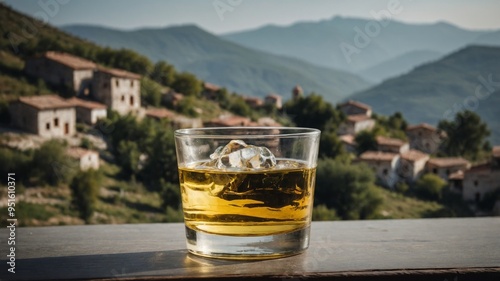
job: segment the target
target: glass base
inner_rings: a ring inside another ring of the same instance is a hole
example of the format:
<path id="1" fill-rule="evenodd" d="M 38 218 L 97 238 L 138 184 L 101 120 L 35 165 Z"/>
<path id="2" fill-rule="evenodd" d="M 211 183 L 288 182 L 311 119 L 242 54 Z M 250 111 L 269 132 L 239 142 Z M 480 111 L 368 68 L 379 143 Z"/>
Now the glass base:
<path id="1" fill-rule="evenodd" d="M 274 235 L 258 236 L 245 237 L 243 236 L 231 236 L 211 234 L 198 231 L 186 227 L 187 248 L 190 253 L 201 256 L 214 258 L 229 259 L 243 259 L 247 260 L 252 259 L 271 259 L 294 255 L 298 254 L 306 250 L 309 244 L 309 240 L 310 226 L 306 228 L 287 233 L 283 233 Z"/>

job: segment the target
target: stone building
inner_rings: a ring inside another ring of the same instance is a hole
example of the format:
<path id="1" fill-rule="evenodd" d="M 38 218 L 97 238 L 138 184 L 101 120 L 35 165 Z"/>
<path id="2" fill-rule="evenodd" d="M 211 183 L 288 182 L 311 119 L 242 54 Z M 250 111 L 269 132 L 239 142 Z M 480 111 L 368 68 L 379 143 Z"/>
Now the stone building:
<path id="1" fill-rule="evenodd" d="M 448 181 L 450 176 L 451 175 L 459 171 L 463 171 L 468 170 L 471 166 L 470 162 L 465 159 L 461 157 L 446 157 L 442 158 L 432 158 L 427 161 L 426 166 L 426 172 L 435 174 L 441 177 L 443 180 Z M 458 177 L 458 175 L 455 176 Z"/>
<path id="2" fill-rule="evenodd" d="M 205 82 L 203 84 L 203 89 L 201 95 L 207 99 L 210 100 L 217 100 L 217 96 L 219 92 L 220 88 L 219 86 L 211 83 Z"/>
<path id="3" fill-rule="evenodd" d="M 436 128 L 426 123 L 422 123 L 420 124 L 411 126 L 407 126 L 406 133 L 410 141 L 410 148 L 418 150 L 430 154 L 436 153 L 440 146 L 445 135 L 443 132 L 441 132 Z"/>
<path id="4" fill-rule="evenodd" d="M 377 178 L 381 184 L 392 189 L 399 179 L 399 177 L 397 173 L 397 169 L 399 165 L 400 157 L 398 154 L 394 153 L 375 151 L 367 151 L 358 156 L 357 162 L 361 162 L 365 163 L 369 166 L 375 171 Z"/>
<path id="5" fill-rule="evenodd" d="M 72 158 L 76 160 L 78 163 L 79 168 L 84 171 L 90 169 L 95 169 L 95 170 L 99 169 L 99 156 L 98 152 L 91 150 L 84 149 L 79 147 L 71 147 L 67 149 L 67 155 Z"/>
<path id="6" fill-rule="evenodd" d="M 424 173 L 425 169 L 425 164 L 429 159 L 429 155 L 421 152 L 417 150 L 410 150 L 401 154 L 401 162 L 398 171 L 399 176 L 403 179 L 410 183 L 414 182 Z"/>
<path id="7" fill-rule="evenodd" d="M 264 104 L 269 105 L 271 105 L 278 109 L 281 109 L 282 107 L 282 98 L 280 95 L 274 94 L 268 94 L 264 99 Z"/>
<path id="8" fill-rule="evenodd" d="M 103 104 L 91 101 L 81 99 L 73 97 L 75 98 L 68 99 L 67 101 L 74 105 L 76 112 L 76 121 L 78 122 L 85 123 L 90 125 L 94 125 L 97 121 L 97 120 L 102 119 L 107 117 L 107 106 Z"/>
<path id="9" fill-rule="evenodd" d="M 385 137 L 381 136 L 376 136 L 377 147 L 379 151 L 397 153 L 403 153 L 408 151 L 409 149 L 409 143 L 399 139 Z"/>
<path id="10" fill-rule="evenodd" d="M 264 101 L 260 98 L 256 97 L 252 97 L 244 96 L 243 99 L 247 105 L 248 104 L 251 108 L 258 108 L 264 105 Z"/>
<path id="11" fill-rule="evenodd" d="M 140 82 L 141 76 L 124 70 L 99 67 L 94 73 L 92 85 L 92 97 L 96 100 L 106 105 L 111 109 L 116 111 L 120 114 L 125 114 L 129 113 L 138 114 L 141 108 L 140 91 Z"/>
<path id="12" fill-rule="evenodd" d="M 352 153 L 356 153 L 357 151 L 357 144 L 355 140 L 355 136 L 353 135 L 347 134 L 349 135 L 341 135 L 339 138 L 347 152 Z"/>
<path id="13" fill-rule="evenodd" d="M 346 135 L 348 134 L 355 135 L 360 132 L 364 130 L 372 130 L 375 125 L 375 120 L 363 114 L 359 114 L 361 115 L 349 115 L 344 122 L 341 123 L 338 129 L 338 134 L 341 135 Z"/>
<path id="14" fill-rule="evenodd" d="M 45 95 L 43 96 L 32 96 L 20 97 L 17 101 L 13 102 L 9 105 L 9 109 L 12 125 L 34 134 L 49 138 L 56 137 L 63 137 L 75 135 L 76 130 L 76 112 L 73 104 L 56 95 Z"/>
<path id="15" fill-rule="evenodd" d="M 491 159 L 489 163 L 474 166 L 464 172 L 463 185 L 463 190 L 462 194 L 463 200 L 468 202 L 477 203 L 484 199 L 486 193 L 495 192 L 493 191 L 500 189 L 500 146 L 495 146 L 492 151 Z"/>
<path id="16" fill-rule="evenodd" d="M 97 67 L 95 63 L 91 61 L 65 53 L 50 51 L 38 56 L 27 59 L 24 70 L 27 75 L 40 78 L 50 84 L 62 86 L 72 90 L 76 95 L 85 95 L 89 94 L 89 90 L 94 71 Z"/>
<path id="17" fill-rule="evenodd" d="M 292 99 L 294 99 L 295 100 L 303 97 L 303 90 L 301 86 L 297 84 L 292 90 Z"/>
<path id="18" fill-rule="evenodd" d="M 363 103 L 351 100 L 350 100 L 346 102 L 338 105 L 339 110 L 343 112 L 346 115 L 364 115 L 370 118 L 372 114 L 372 110 L 370 106 Z"/>

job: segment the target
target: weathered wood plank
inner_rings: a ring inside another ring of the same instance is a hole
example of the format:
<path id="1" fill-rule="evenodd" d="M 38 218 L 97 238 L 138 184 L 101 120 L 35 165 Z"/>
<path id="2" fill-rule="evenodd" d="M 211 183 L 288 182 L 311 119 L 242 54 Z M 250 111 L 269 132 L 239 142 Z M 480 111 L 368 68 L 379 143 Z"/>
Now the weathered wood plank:
<path id="1" fill-rule="evenodd" d="M 500 218 L 468 218 L 464 219 L 438 219 L 314 222 L 312 228 L 311 247 L 304 253 L 293 257 L 262 261 L 233 261 L 209 259 L 189 255 L 185 249 L 183 224 L 95 225 L 87 226 L 34 227 L 18 228 L 16 238 L 16 274 L 8 274 L 5 259 L 7 230 L 0 231 L 2 270 L 0 278 L 8 280 L 100 279 L 145 280 L 237 277 L 250 280 L 264 277 L 270 279 L 304 278 L 362 280 L 366 278 L 377 280 L 383 277 L 392 280 L 401 279 L 418 280 L 423 277 L 438 280 L 450 280 L 480 277 L 500 281 Z"/>

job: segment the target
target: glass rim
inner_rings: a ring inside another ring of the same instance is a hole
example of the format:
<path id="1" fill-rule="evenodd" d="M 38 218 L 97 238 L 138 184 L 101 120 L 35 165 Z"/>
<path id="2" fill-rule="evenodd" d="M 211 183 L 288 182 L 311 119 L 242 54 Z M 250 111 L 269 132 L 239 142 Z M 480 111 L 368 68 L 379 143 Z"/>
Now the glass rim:
<path id="1" fill-rule="evenodd" d="M 315 136 L 321 133 L 319 129 L 303 127 L 261 127 L 257 126 L 249 127 L 239 126 L 237 127 L 213 127 L 193 128 L 179 129 L 175 130 L 174 134 L 176 138 L 190 137 L 201 138 L 226 139 L 237 137 L 241 137 L 247 139 L 265 138 L 286 137 L 298 137 Z M 255 131 L 262 131 L 264 130 L 269 131 L 268 133 L 248 134 L 248 132 Z M 243 133 L 230 133 L 224 134 L 223 131 L 230 131 L 233 130 L 239 130 Z M 273 130 L 279 130 L 279 133 L 272 133 Z M 212 132 L 221 132 L 221 134 L 209 133 Z"/>

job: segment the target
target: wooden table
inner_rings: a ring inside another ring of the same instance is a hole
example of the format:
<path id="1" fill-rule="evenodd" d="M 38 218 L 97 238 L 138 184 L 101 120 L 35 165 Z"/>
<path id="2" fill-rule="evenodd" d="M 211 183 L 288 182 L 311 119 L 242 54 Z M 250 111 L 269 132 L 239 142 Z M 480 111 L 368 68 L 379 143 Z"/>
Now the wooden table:
<path id="1" fill-rule="evenodd" d="M 201 258 L 186 253 L 184 238 L 184 224 L 165 224 L 103 225 L 39 227 L 17 228 L 16 233 L 16 274 L 7 272 L 6 259 L 8 230 L 4 229 L 0 231 L 1 266 L 0 279 L 5 280 L 60 280 L 81 279 L 129 280 L 197 279 L 210 280 L 226 279 L 257 280 L 265 279 L 282 280 L 303 280 L 312 278 L 330 280 L 438 280 L 442 281 L 467 280 L 500 280 L 500 218 L 463 218 L 451 219 L 387 220 L 357 221 L 313 222 L 310 247 L 305 253 L 288 258 L 260 261 L 232 261 Z"/>

